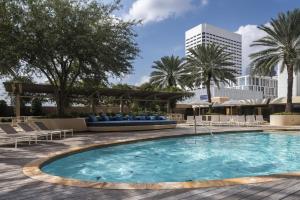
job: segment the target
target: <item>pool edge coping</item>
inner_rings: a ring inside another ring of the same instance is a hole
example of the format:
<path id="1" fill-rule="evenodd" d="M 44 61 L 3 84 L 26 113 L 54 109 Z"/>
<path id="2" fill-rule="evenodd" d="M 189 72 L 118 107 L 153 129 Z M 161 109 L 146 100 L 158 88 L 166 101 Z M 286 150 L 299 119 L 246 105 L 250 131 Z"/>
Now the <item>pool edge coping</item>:
<path id="1" fill-rule="evenodd" d="M 187 182 L 170 182 L 148 183 L 134 183 L 100 182 L 86 181 L 61 177 L 48 174 L 43 172 L 41 168 L 48 163 L 59 158 L 78 153 L 101 147 L 106 147 L 152 140 L 182 137 L 196 135 L 194 134 L 180 134 L 178 135 L 156 136 L 148 136 L 140 138 L 123 139 L 115 140 L 108 142 L 104 142 L 100 144 L 94 144 L 70 148 L 71 149 L 51 153 L 45 157 L 33 160 L 25 165 L 22 170 L 24 174 L 30 178 L 41 181 L 54 184 L 79 187 L 84 188 L 107 189 L 147 189 L 157 190 L 164 189 L 190 189 L 203 188 L 224 187 L 229 186 L 251 184 L 268 182 L 280 180 L 284 178 L 296 177 L 300 177 L 300 172 L 293 172 L 259 176 L 247 177 L 233 178 L 218 180 L 191 181 Z M 215 134 L 252 132 L 257 131 L 266 132 L 266 130 L 259 129 L 255 130 L 244 130 L 215 132 Z M 206 135 L 210 133 L 201 133 L 201 135 Z"/>

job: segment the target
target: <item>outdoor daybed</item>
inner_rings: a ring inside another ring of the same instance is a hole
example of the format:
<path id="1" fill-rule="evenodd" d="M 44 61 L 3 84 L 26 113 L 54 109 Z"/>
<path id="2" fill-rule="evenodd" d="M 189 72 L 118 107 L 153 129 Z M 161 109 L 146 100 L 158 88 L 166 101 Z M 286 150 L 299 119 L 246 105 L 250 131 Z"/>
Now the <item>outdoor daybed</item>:
<path id="1" fill-rule="evenodd" d="M 167 129 L 176 128 L 177 121 L 169 120 L 164 117 L 144 117 L 144 116 L 127 119 L 125 119 L 121 117 L 112 118 L 102 117 L 102 118 L 90 116 L 86 121 L 87 127 L 89 131 L 97 132 L 110 131 L 129 131 L 150 130 Z"/>

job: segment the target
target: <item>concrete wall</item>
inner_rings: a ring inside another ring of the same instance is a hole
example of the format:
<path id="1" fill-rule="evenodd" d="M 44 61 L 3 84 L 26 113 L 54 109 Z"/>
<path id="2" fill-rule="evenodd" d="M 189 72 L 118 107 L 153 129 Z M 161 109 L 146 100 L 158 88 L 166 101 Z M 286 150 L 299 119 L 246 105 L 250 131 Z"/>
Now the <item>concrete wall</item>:
<path id="1" fill-rule="evenodd" d="M 289 126 L 300 125 L 300 115 L 270 115 L 270 125 L 277 126 Z"/>
<path id="2" fill-rule="evenodd" d="M 76 132 L 88 131 L 85 120 L 84 118 L 69 118 L 57 119 L 53 118 L 55 119 L 32 119 L 32 121 L 38 121 L 42 122 L 50 129 L 72 129 Z"/>

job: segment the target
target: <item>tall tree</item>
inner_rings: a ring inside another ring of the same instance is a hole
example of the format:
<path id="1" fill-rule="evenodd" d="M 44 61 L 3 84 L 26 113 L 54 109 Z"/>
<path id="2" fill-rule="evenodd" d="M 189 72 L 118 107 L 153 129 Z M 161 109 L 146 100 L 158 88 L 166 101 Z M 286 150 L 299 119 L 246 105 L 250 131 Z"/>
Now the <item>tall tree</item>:
<path id="1" fill-rule="evenodd" d="M 56 101 L 59 115 L 63 117 L 65 110 L 65 104 L 70 90 L 77 81 L 93 79 L 94 80 L 98 78 L 100 83 L 107 82 L 109 76 L 120 76 L 132 72 L 132 62 L 139 52 L 135 39 L 136 35 L 133 29 L 137 22 L 132 21 L 126 22 L 121 19 L 114 17 L 113 12 L 117 10 L 120 6 L 118 0 L 110 4 L 99 3 L 99 1 L 71 0 L 12 0 L 10 1 L 4 1 L 5 16 L 10 20 L 14 30 L 10 36 L 15 38 L 16 44 L 11 44 L 14 53 L 16 52 L 18 63 L 22 63 L 23 67 L 45 76 L 50 84 L 56 88 Z M 15 67 L 16 63 L 11 63 L 2 58 L 10 54 L 10 51 L 0 51 L 1 65 Z M 18 13 L 15 21 L 11 19 Z"/>
<path id="2" fill-rule="evenodd" d="M 184 87 L 184 82 L 182 81 L 184 76 L 186 73 L 184 65 L 184 59 L 182 59 L 177 56 L 171 55 L 173 56 L 166 56 L 161 58 L 160 60 L 154 61 L 154 65 L 151 67 L 155 70 L 150 74 L 151 80 L 150 78 L 150 83 L 157 85 L 159 88 L 174 87 Z"/>
<path id="3" fill-rule="evenodd" d="M 276 19 L 271 19 L 271 22 L 267 25 L 262 25 L 257 28 L 265 32 L 267 36 L 253 42 L 252 46 L 261 46 L 265 47 L 265 49 L 250 55 L 252 61 L 251 65 L 254 73 L 261 75 L 265 75 L 269 73 L 279 64 L 281 73 L 285 70 L 287 71 L 287 101 L 285 111 L 288 112 L 292 112 L 293 106 L 292 102 L 293 90 L 293 83 L 294 73 L 300 71 L 300 9 L 296 9 L 285 13 L 280 13 Z"/>
<path id="4" fill-rule="evenodd" d="M 199 45 L 194 49 L 190 49 L 191 54 L 187 58 L 187 65 L 190 72 L 190 76 L 188 80 L 192 84 L 196 87 L 205 86 L 207 91 L 208 101 L 211 102 L 211 92 L 210 88 L 212 82 L 218 87 L 220 87 L 220 83 L 229 83 L 229 81 L 236 82 L 235 75 L 236 71 L 230 68 L 235 64 L 231 62 L 232 54 L 225 51 L 227 48 L 213 43 L 211 44 L 203 44 Z"/>

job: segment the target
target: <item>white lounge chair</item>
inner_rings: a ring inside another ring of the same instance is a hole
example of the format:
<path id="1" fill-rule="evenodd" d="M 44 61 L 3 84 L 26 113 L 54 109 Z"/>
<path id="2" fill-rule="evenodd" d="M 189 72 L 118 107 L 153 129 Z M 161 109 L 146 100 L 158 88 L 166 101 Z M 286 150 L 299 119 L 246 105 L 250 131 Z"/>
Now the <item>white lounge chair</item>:
<path id="1" fill-rule="evenodd" d="M 266 122 L 263 118 L 263 116 L 261 115 L 256 115 L 256 120 L 257 124 L 265 124 Z"/>
<path id="2" fill-rule="evenodd" d="M 245 126 L 246 125 L 245 116 L 241 115 L 234 115 L 233 117 L 232 115 L 232 120 L 235 125 L 241 126 Z"/>
<path id="3" fill-rule="evenodd" d="M 246 118 L 246 125 L 249 126 L 253 126 L 258 125 L 258 124 L 255 119 L 255 116 L 253 115 L 247 115 Z"/>
<path id="4" fill-rule="evenodd" d="M 223 126 L 228 126 L 233 125 L 232 119 L 230 115 L 220 115 L 220 125 Z"/>
<path id="5" fill-rule="evenodd" d="M 0 124 L 0 128 L 2 131 L 0 135 L 0 140 L 6 143 L 14 143 L 16 148 L 18 147 L 18 143 L 21 142 L 28 142 L 30 145 L 31 141 L 35 141 L 35 143 L 37 143 L 38 137 L 36 134 L 26 134 L 23 132 L 18 132 L 9 124 Z"/>
<path id="6" fill-rule="evenodd" d="M 64 138 L 66 138 L 66 134 L 69 133 L 73 136 L 74 134 L 74 130 L 72 129 L 54 129 L 52 130 L 47 127 L 43 122 L 34 122 L 34 123 L 39 130 L 46 131 L 58 132 L 59 131 L 64 134 Z"/>
<path id="7" fill-rule="evenodd" d="M 36 134 L 40 136 L 45 136 L 48 141 L 48 136 L 50 136 L 50 139 L 53 140 L 53 135 L 59 135 L 61 140 L 62 136 L 62 135 L 61 131 L 50 131 L 36 130 L 31 127 L 28 123 L 22 122 L 18 122 L 17 124 L 23 131 L 27 133 Z"/>
<path id="8" fill-rule="evenodd" d="M 187 116 L 187 119 L 186 124 L 191 125 L 195 124 L 194 123 L 194 116 Z"/>
<path id="9" fill-rule="evenodd" d="M 211 118 L 210 125 L 220 125 L 220 116 L 218 115 L 212 115 Z"/>

